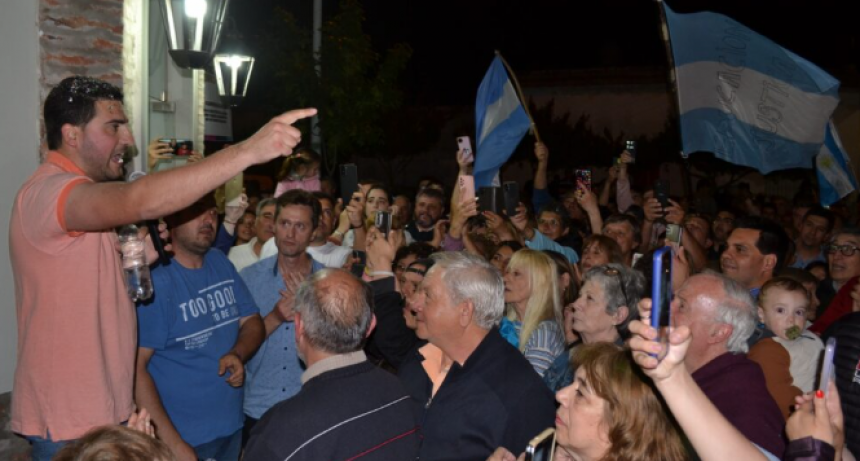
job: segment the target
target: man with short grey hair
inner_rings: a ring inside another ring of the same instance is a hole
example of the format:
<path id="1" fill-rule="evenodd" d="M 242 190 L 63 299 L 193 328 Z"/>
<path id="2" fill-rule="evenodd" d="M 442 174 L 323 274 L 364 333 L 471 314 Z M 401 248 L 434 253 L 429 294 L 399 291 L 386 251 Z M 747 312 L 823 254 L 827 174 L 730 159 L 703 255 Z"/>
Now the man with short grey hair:
<path id="1" fill-rule="evenodd" d="M 261 252 L 264 245 L 267 241 L 271 240 L 275 232 L 275 214 L 277 201 L 273 198 L 267 198 L 260 201 L 256 209 L 255 230 L 255 237 L 245 244 L 236 246 L 230 249 L 228 257 L 235 267 L 237 271 L 241 272 L 246 267 L 257 262 L 261 259 Z"/>
<path id="2" fill-rule="evenodd" d="M 767 389 L 763 372 L 757 364 L 747 358 L 747 340 L 754 330 L 755 323 L 753 299 L 745 287 L 723 275 L 715 272 L 708 271 L 688 278 L 677 292 L 671 306 L 672 325 L 690 327 L 692 338 L 684 363 L 695 381 L 712 402 L 733 425 L 752 442 L 777 457 L 781 456 L 785 448 L 782 433 L 785 422 L 779 409 Z"/>
<path id="3" fill-rule="evenodd" d="M 369 286 L 345 271 L 326 268 L 316 273 L 299 288 L 295 303 L 296 348 L 307 368 L 302 377 L 302 388 L 295 396 L 274 406 L 255 426 L 245 451 L 245 459 L 258 461 L 354 459 L 361 456 L 362 460 L 402 460 L 415 459 L 419 442 L 416 424 L 409 396 L 398 379 L 368 362 L 362 347 L 375 325 L 372 309 L 373 295 Z"/>
<path id="4" fill-rule="evenodd" d="M 418 418 L 422 422 L 419 458 L 425 461 L 446 460 L 486 460 L 496 448 L 502 446 L 515 453 L 523 452 L 529 440 L 554 423 L 555 407 L 552 394 L 522 354 L 502 338 L 495 326 L 502 316 L 504 307 L 504 284 L 498 271 L 483 259 L 466 253 L 445 252 L 432 255 L 436 262 L 426 275 L 414 298 L 418 336 L 429 341 L 431 348 L 422 347 L 409 355 L 400 368 L 399 375 L 413 399 Z"/>

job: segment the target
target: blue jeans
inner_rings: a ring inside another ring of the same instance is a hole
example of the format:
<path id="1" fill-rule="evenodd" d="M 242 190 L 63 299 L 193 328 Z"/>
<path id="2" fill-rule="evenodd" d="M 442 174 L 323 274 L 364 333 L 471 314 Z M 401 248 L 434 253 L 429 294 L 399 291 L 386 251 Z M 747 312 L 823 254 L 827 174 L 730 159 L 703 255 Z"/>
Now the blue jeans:
<path id="1" fill-rule="evenodd" d="M 197 457 L 201 460 L 232 461 L 238 461 L 241 448 L 242 430 L 240 429 L 231 435 L 214 440 L 194 447 Z"/>
<path id="2" fill-rule="evenodd" d="M 31 456 L 33 461 L 49 461 L 67 444 L 74 442 L 74 440 L 54 441 L 50 439 L 50 433 L 48 433 L 46 438 L 35 436 L 28 436 L 24 437 L 31 443 L 32 449 Z"/>

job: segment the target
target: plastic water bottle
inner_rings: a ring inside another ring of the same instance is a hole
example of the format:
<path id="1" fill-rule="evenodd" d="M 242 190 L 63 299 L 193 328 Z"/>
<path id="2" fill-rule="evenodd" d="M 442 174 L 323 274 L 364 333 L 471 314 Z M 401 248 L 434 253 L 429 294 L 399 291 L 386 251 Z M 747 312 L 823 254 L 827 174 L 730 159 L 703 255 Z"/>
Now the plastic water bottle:
<path id="1" fill-rule="evenodd" d="M 145 300 L 151 297 L 153 293 L 153 289 L 149 267 L 146 262 L 145 257 L 145 242 L 139 236 L 137 225 L 130 224 L 122 227 L 118 235 L 120 243 L 122 255 L 122 264 L 129 296 L 134 302 Z"/>

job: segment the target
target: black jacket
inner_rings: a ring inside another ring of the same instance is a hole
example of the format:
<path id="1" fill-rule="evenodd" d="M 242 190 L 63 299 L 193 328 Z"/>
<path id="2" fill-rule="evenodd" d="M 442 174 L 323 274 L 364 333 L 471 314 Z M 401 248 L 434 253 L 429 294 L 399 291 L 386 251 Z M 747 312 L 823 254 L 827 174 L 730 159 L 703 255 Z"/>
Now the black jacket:
<path id="1" fill-rule="evenodd" d="M 423 358 L 416 349 L 406 359 L 401 367 L 399 375 L 407 390 L 413 398 L 423 440 L 418 458 L 423 461 L 455 460 L 460 461 L 485 461 L 497 447 L 503 446 L 517 455 L 523 452 L 529 440 L 545 429 L 554 426 L 555 408 L 553 395 L 521 353 L 502 338 L 494 327 L 462 366 L 454 362 L 445 380 L 431 400 L 432 383 L 422 367 Z"/>
<path id="2" fill-rule="evenodd" d="M 295 396 L 276 405 L 264 414 L 253 429 L 243 459 L 255 461 L 281 461 L 288 458 L 294 461 L 342 460 L 359 458 L 363 461 L 414 460 L 419 441 L 413 412 L 405 390 L 397 378 L 366 361 L 357 364 L 325 372 L 307 381 Z"/>
<path id="3" fill-rule="evenodd" d="M 822 337 L 823 341 L 831 337 L 836 338 L 837 342 L 834 360 L 837 387 L 840 395 L 841 405 L 844 413 L 845 433 L 845 439 L 849 448 L 852 453 L 860 453 L 860 312 L 853 312 L 842 317 L 828 328 Z"/>
<path id="4" fill-rule="evenodd" d="M 394 276 L 370 282 L 374 295 L 374 313 L 376 317 L 376 327 L 365 345 L 365 350 L 370 361 L 377 364 L 382 364 L 384 368 L 396 372 L 408 354 L 416 345 L 419 341 L 414 331 L 408 328 L 403 317 L 403 299 L 400 293 L 395 290 Z"/>

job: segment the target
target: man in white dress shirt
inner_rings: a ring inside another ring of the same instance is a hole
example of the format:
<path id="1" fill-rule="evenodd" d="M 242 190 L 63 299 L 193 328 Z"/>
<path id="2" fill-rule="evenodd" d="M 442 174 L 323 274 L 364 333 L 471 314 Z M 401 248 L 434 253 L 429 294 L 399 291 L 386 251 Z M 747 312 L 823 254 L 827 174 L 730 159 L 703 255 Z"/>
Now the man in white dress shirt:
<path id="1" fill-rule="evenodd" d="M 255 225 L 256 236 L 249 241 L 248 243 L 231 248 L 228 257 L 235 267 L 237 272 L 254 263 L 260 260 L 265 242 L 274 242 L 272 238 L 274 235 L 274 217 L 276 206 L 276 200 L 272 198 L 268 198 L 260 201 L 257 207 L 257 211 Z"/>

